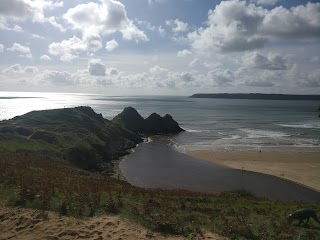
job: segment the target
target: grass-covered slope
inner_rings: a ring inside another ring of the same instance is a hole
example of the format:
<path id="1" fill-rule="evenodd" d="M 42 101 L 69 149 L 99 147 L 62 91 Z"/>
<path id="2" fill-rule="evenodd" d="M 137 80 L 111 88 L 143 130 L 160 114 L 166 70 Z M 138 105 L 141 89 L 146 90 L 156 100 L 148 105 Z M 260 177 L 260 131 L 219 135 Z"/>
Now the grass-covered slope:
<path id="1" fill-rule="evenodd" d="M 92 216 L 102 214 L 118 214 L 135 221 L 155 231 L 172 234 L 179 234 L 188 236 L 192 239 L 201 239 L 202 230 L 208 230 L 233 239 L 307 240 L 315 240 L 320 239 L 320 226 L 311 219 L 309 225 L 301 226 L 295 226 L 287 222 L 286 216 L 291 212 L 299 208 L 306 207 L 320 210 L 320 204 L 306 204 L 295 202 L 283 202 L 258 199 L 245 192 L 224 193 L 219 195 L 211 195 L 181 191 L 149 190 L 133 187 L 127 183 L 100 173 L 94 173 L 76 168 L 57 161 L 53 161 L 41 156 L 30 154 L 21 154 L 7 153 L 0 156 L 0 199 L 7 201 L 10 205 L 26 207 L 44 210 L 52 210 L 64 215 L 79 216 Z M 200 238 L 194 238 L 196 234 Z"/>
<path id="2" fill-rule="evenodd" d="M 79 107 L 75 108 L 70 108 L 41 111 L 34 111 L 21 116 L 16 117 L 10 120 L 0 122 L 0 150 L 20 153 L 36 153 L 67 161 L 72 163 L 79 167 L 86 169 L 99 169 L 102 163 L 115 159 L 124 154 L 126 149 L 134 147 L 136 143 L 141 142 L 141 138 L 137 135 L 128 130 L 121 125 L 109 121 L 103 118 L 102 115 L 96 113 L 89 107 Z"/>

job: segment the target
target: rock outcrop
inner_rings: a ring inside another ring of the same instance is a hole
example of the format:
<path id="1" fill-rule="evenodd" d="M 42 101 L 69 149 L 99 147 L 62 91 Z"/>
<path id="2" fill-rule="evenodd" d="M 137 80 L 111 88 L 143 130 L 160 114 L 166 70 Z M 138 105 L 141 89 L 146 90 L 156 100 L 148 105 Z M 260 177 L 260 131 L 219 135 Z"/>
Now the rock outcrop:
<path id="1" fill-rule="evenodd" d="M 137 111 L 137 110 L 131 107 L 126 107 L 126 108 L 112 120 L 115 122 L 120 121 L 126 128 L 136 133 L 142 133 L 145 125 L 145 120 Z"/>
<path id="2" fill-rule="evenodd" d="M 156 134 L 173 134 L 178 133 L 184 131 L 172 117 L 168 113 L 163 117 L 156 113 L 152 113 L 148 118 L 144 119 L 135 109 L 131 107 L 127 107 L 118 115 L 113 119 L 114 122 L 118 122 L 124 125 L 123 126 L 136 133 L 151 135 Z"/>

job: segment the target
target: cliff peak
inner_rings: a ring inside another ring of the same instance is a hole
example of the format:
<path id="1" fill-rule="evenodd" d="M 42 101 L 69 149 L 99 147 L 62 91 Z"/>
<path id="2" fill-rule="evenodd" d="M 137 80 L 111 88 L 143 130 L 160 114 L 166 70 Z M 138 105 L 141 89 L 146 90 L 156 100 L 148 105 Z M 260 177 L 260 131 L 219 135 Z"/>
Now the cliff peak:
<path id="1" fill-rule="evenodd" d="M 156 113 L 152 113 L 148 118 L 144 119 L 137 111 L 137 110 L 131 107 L 129 107 L 124 109 L 121 113 L 114 118 L 113 121 L 117 121 L 122 123 L 125 127 L 132 131 L 136 133 L 151 134 L 165 134 L 178 133 L 184 131 L 172 117 L 168 113 L 163 117 Z"/>

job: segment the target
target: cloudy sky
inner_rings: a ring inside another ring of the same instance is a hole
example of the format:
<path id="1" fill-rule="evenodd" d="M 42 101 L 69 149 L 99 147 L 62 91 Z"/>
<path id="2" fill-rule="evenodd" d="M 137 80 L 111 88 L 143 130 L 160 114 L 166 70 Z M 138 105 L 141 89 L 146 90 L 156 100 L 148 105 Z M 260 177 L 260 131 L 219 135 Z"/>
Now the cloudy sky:
<path id="1" fill-rule="evenodd" d="M 0 0 L 0 91 L 37 91 L 99 93 L 110 95 L 176 95 L 187 95 L 200 92 L 250 92 L 273 93 L 320 94 L 320 1 L 286 0 L 230 0 L 226 1 L 206 0 L 75 0 Z"/>

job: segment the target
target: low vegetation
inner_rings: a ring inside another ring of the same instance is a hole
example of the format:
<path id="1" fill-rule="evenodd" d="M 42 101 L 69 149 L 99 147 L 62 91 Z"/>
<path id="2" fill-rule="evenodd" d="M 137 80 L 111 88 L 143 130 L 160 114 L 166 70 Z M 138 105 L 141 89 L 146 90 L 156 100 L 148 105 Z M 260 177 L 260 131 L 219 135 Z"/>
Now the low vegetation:
<path id="1" fill-rule="evenodd" d="M 134 187 L 126 182 L 111 177 L 87 166 L 87 160 L 97 159 L 102 162 L 109 160 L 100 148 L 107 148 L 110 155 L 115 148 L 110 147 L 120 146 L 124 148 L 138 140 L 136 136 L 119 124 L 110 122 L 92 113 L 90 109 L 84 108 L 79 108 L 72 112 L 54 112 L 49 111 L 44 115 L 34 112 L 12 120 L 0 123 L 0 201 L 6 201 L 7 205 L 55 211 L 63 215 L 79 217 L 88 217 L 103 214 L 118 214 L 130 219 L 152 230 L 168 234 L 176 234 L 191 237 L 201 235 L 204 230 L 212 231 L 232 239 L 295 239 L 304 240 L 320 239 L 320 226 L 311 219 L 309 225 L 297 226 L 288 223 L 286 216 L 291 212 L 299 208 L 309 207 L 320 211 L 320 204 L 308 204 L 296 202 L 285 202 L 260 199 L 245 191 L 228 192 L 217 195 L 212 195 L 185 191 L 149 190 Z"/>
<path id="2" fill-rule="evenodd" d="M 259 199 L 244 191 L 228 192 L 217 195 L 211 195 L 181 191 L 147 190 L 134 187 L 123 181 L 108 176 L 104 174 L 91 172 L 77 168 L 58 161 L 53 161 L 45 157 L 28 153 L 29 154 L 2 153 L 0 161 L 1 174 L 0 179 L 0 198 L 6 201 L 9 205 L 55 211 L 61 214 L 79 217 L 99 215 L 104 213 L 113 214 L 119 214 L 135 221 L 153 230 L 168 234 L 177 234 L 191 237 L 200 234 L 204 230 L 212 231 L 233 239 L 320 239 L 320 227 L 311 220 L 309 225 L 301 226 L 296 226 L 288 223 L 286 217 L 291 212 L 298 208 L 305 207 L 320 209 L 320 204 L 304 204 L 296 202 L 284 202 Z"/>

